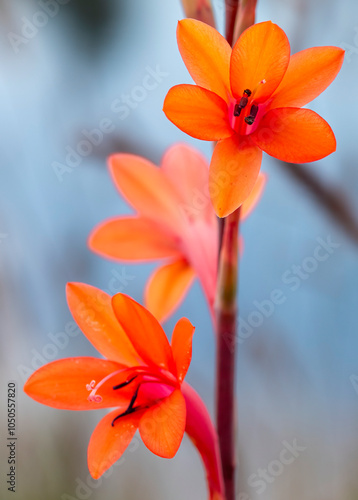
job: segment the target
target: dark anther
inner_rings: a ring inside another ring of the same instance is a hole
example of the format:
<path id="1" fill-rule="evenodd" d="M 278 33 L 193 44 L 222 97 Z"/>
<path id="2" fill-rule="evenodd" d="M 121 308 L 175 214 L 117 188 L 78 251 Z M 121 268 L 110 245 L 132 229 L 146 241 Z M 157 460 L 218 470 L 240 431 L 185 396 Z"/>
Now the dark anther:
<path id="1" fill-rule="evenodd" d="M 135 412 L 138 408 L 128 408 L 126 411 L 119 415 L 114 418 L 111 424 L 112 427 L 114 427 L 114 423 L 120 418 Z"/>
<path id="2" fill-rule="evenodd" d="M 139 384 L 133 396 L 132 397 L 128 407 L 123 413 L 114 418 L 111 425 L 114 426 L 114 422 L 117 420 L 122 417 L 130 414 L 133 413 L 141 407 L 138 407 L 134 408 L 134 404 L 137 398 L 140 386 Z"/>
<path id="3" fill-rule="evenodd" d="M 245 121 L 248 125 L 252 125 L 254 123 L 256 116 L 258 112 L 258 106 L 254 104 L 251 107 L 249 117 L 248 115 L 245 119 Z"/>
<path id="4" fill-rule="evenodd" d="M 236 104 L 234 108 L 234 116 L 237 117 L 240 115 L 241 111 L 242 108 L 241 108 L 239 104 Z"/>
<path id="5" fill-rule="evenodd" d="M 247 89 L 245 89 L 243 93 L 247 95 L 249 97 L 250 97 L 252 93 L 251 90 Z"/>
<path id="6" fill-rule="evenodd" d="M 242 96 L 238 105 L 237 103 L 234 108 L 234 116 L 236 117 L 240 116 L 241 110 L 246 106 L 248 102 L 248 98 L 246 96 Z"/>
<path id="7" fill-rule="evenodd" d="M 247 104 L 248 102 L 248 98 L 243 96 L 244 97 L 241 97 L 239 105 L 240 108 L 244 108 Z"/>
<path id="8" fill-rule="evenodd" d="M 121 389 L 122 388 L 126 386 L 132 382 L 136 377 L 137 379 L 137 375 L 128 380 L 122 383 L 115 386 L 113 386 L 113 390 Z"/>

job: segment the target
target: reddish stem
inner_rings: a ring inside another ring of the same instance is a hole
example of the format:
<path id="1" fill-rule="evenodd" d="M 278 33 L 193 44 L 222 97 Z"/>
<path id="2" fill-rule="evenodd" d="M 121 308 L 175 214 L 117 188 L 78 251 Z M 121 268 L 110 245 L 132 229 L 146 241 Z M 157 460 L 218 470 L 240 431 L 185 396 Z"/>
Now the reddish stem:
<path id="1" fill-rule="evenodd" d="M 217 377 L 216 386 L 217 428 L 225 489 L 225 500 L 235 500 L 235 477 L 236 459 L 235 436 L 235 370 L 236 354 L 235 343 L 237 312 L 237 285 L 238 263 L 238 243 L 240 208 L 225 219 L 220 219 L 219 250 L 219 265 L 216 304 L 215 303 L 217 326 Z M 235 23 L 240 0 L 226 0 L 226 21 L 225 34 L 227 40 L 231 46 L 234 40 Z"/>
<path id="2" fill-rule="evenodd" d="M 233 45 L 234 37 L 234 32 L 237 13 L 239 6 L 239 0 L 225 0 L 226 21 L 225 28 L 225 35 L 226 39 L 230 45 Z"/>
<path id="3" fill-rule="evenodd" d="M 237 285 L 238 263 L 238 239 L 240 208 L 225 219 L 219 264 L 218 284 L 216 302 L 217 331 L 218 335 L 217 362 L 217 429 L 218 433 L 225 488 L 226 500 L 235 500 L 235 467 L 236 463 L 235 436 L 235 376 L 236 344 L 235 340 L 237 317 Z"/>
<path id="4" fill-rule="evenodd" d="M 255 17 L 257 0 L 242 0 L 240 4 L 240 9 L 238 13 L 236 21 L 234 30 L 233 43 L 234 44 L 241 34 L 249 27 L 255 23 Z"/>

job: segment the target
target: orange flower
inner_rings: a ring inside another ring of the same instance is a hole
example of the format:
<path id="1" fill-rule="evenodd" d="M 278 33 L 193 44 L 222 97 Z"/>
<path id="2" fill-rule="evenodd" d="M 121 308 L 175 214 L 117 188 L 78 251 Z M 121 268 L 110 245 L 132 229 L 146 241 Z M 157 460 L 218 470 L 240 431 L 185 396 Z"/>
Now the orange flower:
<path id="1" fill-rule="evenodd" d="M 307 49 L 290 56 L 290 46 L 284 31 L 270 21 L 257 24 L 244 31 L 232 49 L 224 38 L 213 28 L 199 21 L 188 19 L 179 22 L 177 32 L 178 46 L 185 65 L 197 85 L 179 85 L 170 89 L 164 103 L 164 113 L 180 129 L 193 137 L 204 140 L 219 141 L 214 150 L 210 168 L 210 193 L 216 213 L 221 217 L 227 216 L 244 202 L 255 184 L 261 165 L 262 151 L 281 160 L 289 162 L 309 162 L 318 160 L 335 151 L 336 145 L 335 137 L 327 122 L 314 112 L 301 107 L 313 100 L 334 80 L 343 62 L 344 51 L 336 47 L 318 47 Z"/>
<path id="2" fill-rule="evenodd" d="M 85 284 L 72 283 L 67 286 L 67 296 L 69 307 L 77 324 L 93 345 L 106 359 L 83 357 L 64 359 L 52 362 L 38 369 L 26 382 L 24 389 L 27 394 L 40 403 L 59 409 L 82 410 L 117 407 L 99 422 L 91 437 L 88 450 L 88 465 L 91 474 L 96 480 L 122 455 L 138 429 L 147 448 L 160 457 L 170 458 L 175 455 L 181 443 L 185 429 L 195 442 L 208 438 L 213 448 L 209 450 L 202 444 L 198 448 L 207 465 L 210 489 L 219 494 L 221 490 L 221 478 L 216 446 L 216 436 L 209 418 L 199 397 L 189 386 L 182 385 L 191 361 L 194 328 L 186 317 L 179 320 L 174 328 L 171 345 L 158 321 L 144 308 L 126 295 L 118 294 L 112 298 L 100 290 Z"/>
<path id="3" fill-rule="evenodd" d="M 210 308 L 213 308 L 216 284 L 218 252 L 218 222 L 211 204 L 208 188 L 208 163 L 199 152 L 185 144 L 177 144 L 168 149 L 163 158 L 160 169 L 144 158 L 128 154 L 115 154 L 109 160 L 110 170 L 117 188 L 138 213 L 134 216 L 118 217 L 103 222 L 93 231 L 89 239 L 89 247 L 100 255 L 122 261 L 147 261 L 166 259 L 166 263 L 154 271 L 148 282 L 145 293 L 145 306 L 162 322 L 170 315 L 181 302 L 196 276 L 199 278 Z M 265 178 L 261 176 L 252 194 L 243 208 L 241 217 L 245 218 L 257 202 L 263 189 Z"/>

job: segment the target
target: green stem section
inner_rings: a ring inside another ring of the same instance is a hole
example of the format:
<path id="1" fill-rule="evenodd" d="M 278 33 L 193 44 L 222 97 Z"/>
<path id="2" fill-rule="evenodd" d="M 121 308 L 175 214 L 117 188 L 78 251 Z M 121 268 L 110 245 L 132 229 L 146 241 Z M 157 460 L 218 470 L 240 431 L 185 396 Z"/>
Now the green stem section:
<path id="1" fill-rule="evenodd" d="M 236 458 L 235 419 L 236 415 L 235 406 L 235 371 L 236 347 L 237 299 L 238 257 L 238 240 L 240 208 L 225 219 L 219 263 L 219 267 L 217 293 L 215 306 L 217 323 L 217 425 L 225 489 L 225 500 L 235 500 L 235 474 Z"/>

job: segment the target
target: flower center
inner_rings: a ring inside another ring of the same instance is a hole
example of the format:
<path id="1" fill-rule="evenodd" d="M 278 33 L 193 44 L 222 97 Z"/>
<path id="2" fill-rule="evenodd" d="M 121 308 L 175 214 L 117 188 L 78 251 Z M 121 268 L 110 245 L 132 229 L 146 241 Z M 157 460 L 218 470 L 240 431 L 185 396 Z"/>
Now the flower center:
<path id="1" fill-rule="evenodd" d="M 149 374 L 144 374 L 142 373 L 131 378 L 127 381 L 118 385 L 113 387 L 114 391 L 120 389 L 126 386 L 136 379 L 137 379 L 138 384 L 135 390 L 127 408 L 125 411 L 115 417 L 111 424 L 113 428 L 115 422 L 122 417 L 133 413 L 139 410 L 142 410 L 150 407 L 152 404 L 134 406 L 137 399 L 140 387 L 144 384 L 149 383 L 163 383 L 163 380 L 159 378 L 157 379 L 155 375 Z M 145 379 L 144 377 L 150 377 L 148 378 Z"/>
<path id="2" fill-rule="evenodd" d="M 134 393 L 126 410 L 120 414 L 115 417 L 112 421 L 111 426 L 114 427 L 114 423 L 120 418 L 135 412 L 136 411 L 140 409 L 144 409 L 146 407 L 144 406 L 140 406 L 140 405 L 136 407 L 134 405 L 138 395 L 141 384 L 142 383 L 139 383 L 136 388 Z M 130 383 L 135 379 L 138 377 L 134 376 L 126 383 L 115 386 L 112 388 L 115 390 L 119 389 Z"/>
<path id="3" fill-rule="evenodd" d="M 252 93 L 251 90 L 247 89 L 245 89 L 243 93 L 243 95 L 240 100 L 239 103 L 235 104 L 234 111 L 234 116 L 236 117 L 240 116 L 241 112 L 241 110 L 245 108 L 248 102 L 248 98 L 250 97 Z"/>
<path id="4" fill-rule="evenodd" d="M 90 393 L 87 399 L 91 402 L 101 403 L 103 399 L 97 392 L 104 383 L 115 376 L 126 372 L 130 374 L 132 372 L 139 373 L 147 371 L 143 368 L 145 367 L 134 367 L 121 369 L 111 373 L 105 377 L 97 384 L 95 380 L 92 380 L 89 385 L 87 383 L 86 388 Z M 126 385 L 138 375 L 120 385 L 122 388 Z M 114 386 L 119 387 L 120 386 Z"/>
<path id="5" fill-rule="evenodd" d="M 230 119 L 232 128 L 238 133 L 244 135 L 248 135 L 254 131 L 254 124 L 258 117 L 260 106 L 255 102 L 254 98 L 257 91 L 260 86 L 266 83 L 266 80 L 261 80 L 252 92 L 250 89 L 245 89 L 241 98 L 234 101 L 234 102 L 229 109 Z"/>
<path id="6" fill-rule="evenodd" d="M 160 372 L 154 373 L 148 370 L 147 367 L 138 366 L 136 367 L 125 368 L 111 373 L 105 377 L 98 383 L 94 379 L 88 384 L 86 384 L 86 388 L 90 393 L 87 399 L 91 402 L 100 403 L 104 400 L 97 392 L 104 383 L 116 376 L 126 373 L 127 377 L 125 381 L 115 385 L 111 388 L 114 390 L 118 390 L 127 386 L 136 380 L 136 387 L 126 410 L 114 418 L 111 425 L 114 426 L 114 422 L 123 416 L 128 415 L 142 409 L 149 408 L 149 406 L 143 405 L 135 406 L 141 384 L 156 383 L 165 384 L 171 386 L 175 386 L 176 382 Z"/>

